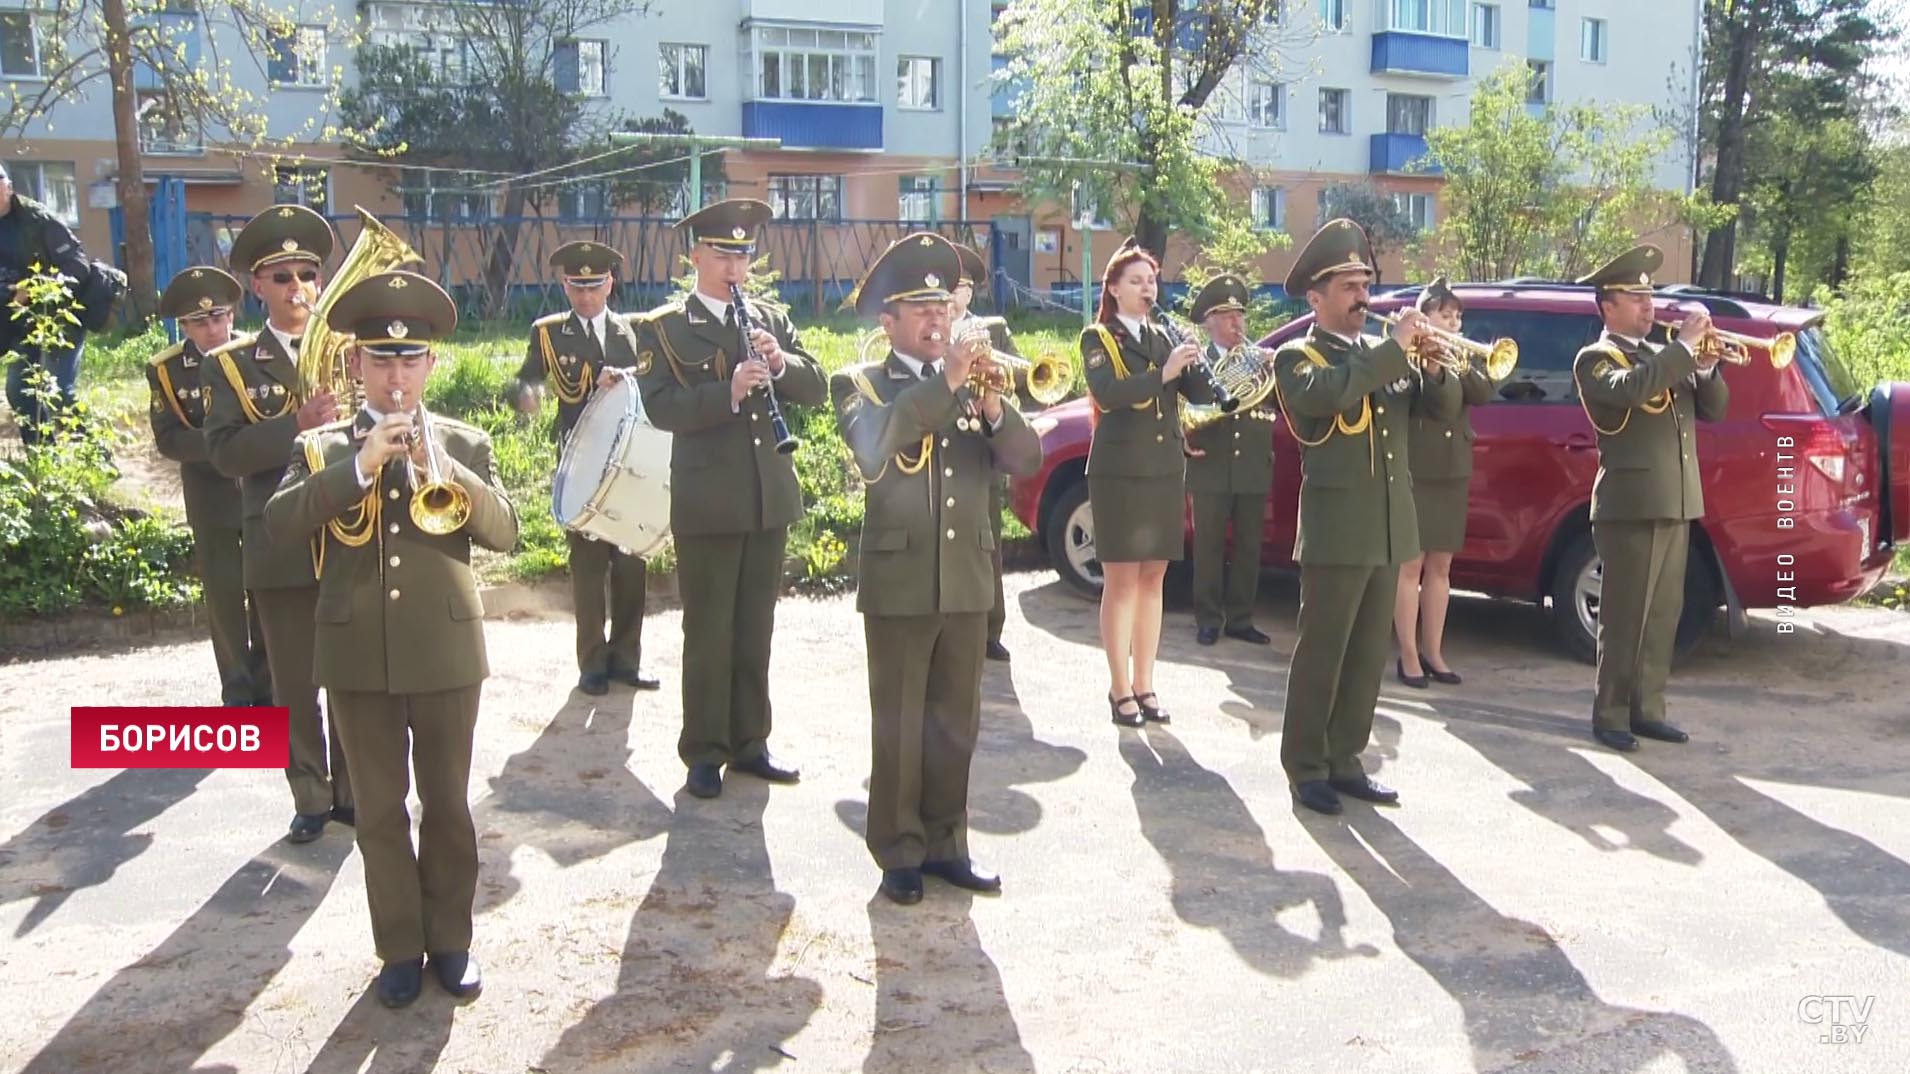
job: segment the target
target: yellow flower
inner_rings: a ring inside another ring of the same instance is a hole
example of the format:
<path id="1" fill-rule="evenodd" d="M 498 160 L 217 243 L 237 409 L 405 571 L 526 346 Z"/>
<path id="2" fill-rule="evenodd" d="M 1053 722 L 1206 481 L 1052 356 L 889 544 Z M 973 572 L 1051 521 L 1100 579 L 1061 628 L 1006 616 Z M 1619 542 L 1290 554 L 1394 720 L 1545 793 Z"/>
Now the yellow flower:
<path id="1" fill-rule="evenodd" d="M 119 606 L 113 606 L 112 613 L 115 617 L 123 615 L 123 608 Z"/>

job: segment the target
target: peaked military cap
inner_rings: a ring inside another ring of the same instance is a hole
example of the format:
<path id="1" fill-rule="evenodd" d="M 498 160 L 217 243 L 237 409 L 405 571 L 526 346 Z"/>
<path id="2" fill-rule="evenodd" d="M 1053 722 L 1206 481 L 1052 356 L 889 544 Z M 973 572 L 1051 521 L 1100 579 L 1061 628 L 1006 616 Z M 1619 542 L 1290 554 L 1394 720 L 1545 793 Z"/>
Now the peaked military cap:
<path id="1" fill-rule="evenodd" d="M 287 204 L 270 207 L 252 218 L 233 241 L 229 261 L 235 272 L 251 273 L 274 264 L 290 261 L 307 261 L 322 265 L 335 249 L 336 239 L 328 221 L 307 207 Z"/>
<path id="2" fill-rule="evenodd" d="M 872 265 L 852 296 L 858 317 L 874 318 L 888 302 L 948 302 L 951 290 L 960 278 L 961 260 L 954 245 L 941 236 L 931 233 L 915 233 L 896 240 Z"/>
<path id="3" fill-rule="evenodd" d="M 976 291 L 986 291 L 989 280 L 989 274 L 985 261 L 979 252 L 965 244 L 953 244 L 961 262 L 961 271 L 956 284 L 967 284 Z"/>
<path id="4" fill-rule="evenodd" d="M 195 320 L 230 311 L 242 298 L 243 289 L 235 278 L 219 268 L 208 266 L 196 266 L 180 272 L 169 282 L 160 298 L 158 311 L 161 316 L 175 318 L 181 321 Z"/>
<path id="5" fill-rule="evenodd" d="M 358 346 L 375 355 L 397 357 L 427 353 L 431 341 L 447 337 L 457 325 L 457 306 L 443 289 L 426 277 L 407 271 L 391 271 L 370 276 L 351 286 L 335 302 L 327 314 L 327 324 L 335 331 L 351 335 Z"/>
<path id="6" fill-rule="evenodd" d="M 1650 293 L 1653 289 L 1651 274 L 1663 263 L 1662 249 L 1650 244 L 1640 244 L 1618 255 L 1599 268 L 1575 280 L 1576 284 L 1593 286 L 1602 291 L 1613 291 Z"/>
<path id="7" fill-rule="evenodd" d="M 1324 224 L 1309 240 L 1292 266 L 1284 284 L 1287 293 L 1296 298 L 1333 275 L 1352 272 L 1361 272 L 1371 276 L 1375 274 L 1370 242 L 1364 230 L 1350 219 L 1337 218 Z"/>
<path id="8" fill-rule="evenodd" d="M 1248 307 L 1251 298 L 1249 285 L 1236 274 L 1222 274 L 1208 281 L 1197 293 L 1190 308 L 1189 316 L 1196 324 L 1212 312 L 1244 312 Z"/>
<path id="9" fill-rule="evenodd" d="M 1449 303 L 1461 302 L 1459 298 L 1452 290 L 1446 277 L 1442 275 L 1433 279 L 1425 288 L 1417 299 L 1415 306 L 1420 312 L 1431 312 Z"/>
<path id="10" fill-rule="evenodd" d="M 581 240 L 564 244 L 551 253 L 547 263 L 559 271 L 567 282 L 584 287 L 596 286 L 612 275 L 623 262 L 623 256 L 611 247 L 590 240 Z"/>
<path id="11" fill-rule="evenodd" d="M 753 199 L 729 199 L 711 205 L 683 219 L 677 226 L 689 229 L 694 240 L 731 253 L 753 254 L 760 229 L 773 215 L 773 209 L 766 203 Z"/>

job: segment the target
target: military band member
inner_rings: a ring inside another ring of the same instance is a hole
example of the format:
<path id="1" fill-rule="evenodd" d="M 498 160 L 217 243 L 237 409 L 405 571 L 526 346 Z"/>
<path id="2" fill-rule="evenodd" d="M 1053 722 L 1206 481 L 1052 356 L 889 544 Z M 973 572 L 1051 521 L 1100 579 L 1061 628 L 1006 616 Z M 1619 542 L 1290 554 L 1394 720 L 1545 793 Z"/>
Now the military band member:
<path id="1" fill-rule="evenodd" d="M 242 336 L 211 353 L 200 369 L 209 400 L 205 429 L 212 464 L 220 473 L 240 481 L 242 491 L 244 580 L 263 627 L 275 703 L 290 709 L 289 781 L 296 809 L 287 839 L 298 844 L 319 838 L 328 819 L 353 824 L 354 804 L 347 764 L 335 730 L 321 715 L 312 668 L 313 634 L 318 593 L 310 545 L 304 541 L 274 541 L 265 533 L 264 506 L 280 483 L 298 434 L 335 419 L 338 400 L 321 385 L 305 396 L 298 372 L 298 350 L 323 283 L 323 265 L 336 244 L 332 229 L 321 216 L 301 206 L 279 204 L 253 217 L 234 240 L 229 257 L 234 271 L 249 274 L 251 289 L 264 305 L 268 324 L 254 336 Z"/>
<path id="2" fill-rule="evenodd" d="M 204 429 L 207 401 L 200 374 L 205 355 L 230 341 L 234 310 L 244 294 L 237 280 L 216 267 L 196 266 L 176 275 L 160 297 L 159 314 L 175 318 L 186 338 L 156 355 L 145 371 L 152 396 L 150 422 L 159 454 L 179 463 L 187 522 L 193 534 L 195 562 L 202 585 L 209 629 L 221 685 L 221 702 L 228 706 L 271 705 L 272 690 L 264 640 L 256 609 L 248 608 L 242 567 L 240 491 L 237 483 L 211 466 Z"/>
<path id="3" fill-rule="evenodd" d="M 1008 479 L 1002 474 L 991 484 L 989 510 L 995 546 L 992 558 L 995 601 L 988 614 L 987 659 L 1008 662 L 1012 656 L 1001 640 L 1006 621 L 1006 604 L 1003 583 L 1002 513 L 1005 502 Z M 965 324 L 973 319 L 971 307 L 977 289 L 986 289 L 989 279 L 986 264 L 978 252 L 963 244 L 954 244 L 962 263 L 961 275 L 950 294 L 953 305 L 952 337 L 962 332 Z M 1012 356 L 1021 357 L 1006 322 L 997 322 L 988 327 L 993 349 Z M 1029 400 L 1017 399 L 1025 407 Z"/>
<path id="4" fill-rule="evenodd" d="M 1463 681 L 1444 660 L 1444 629 L 1450 594 L 1450 572 L 1453 556 L 1464 548 L 1474 435 L 1468 410 L 1492 401 L 1493 384 L 1480 364 L 1467 360 L 1464 372 L 1458 375 L 1461 396 L 1458 411 L 1449 418 L 1437 418 L 1424 408 L 1414 410 L 1408 439 L 1414 501 L 1422 554 L 1401 565 L 1394 616 L 1400 654 L 1395 675 L 1408 687 L 1426 688 L 1430 679 L 1453 686 Z M 1463 324 L 1463 304 L 1442 275 L 1429 284 L 1415 304 L 1432 326 L 1459 335 Z M 1422 338 L 1421 347 L 1437 346 L 1430 338 Z"/>
<path id="5" fill-rule="evenodd" d="M 314 672 L 327 693 L 355 777 L 360 808 L 357 831 L 376 950 L 384 965 L 377 978 L 377 997 L 388 1006 L 403 1006 L 418 997 L 426 954 L 435 978 L 453 996 L 473 996 L 482 985 L 478 963 L 470 955 L 478 857 L 467 787 L 482 680 L 488 676 L 481 600 L 469 561 L 473 544 L 504 552 L 516 545 L 518 522 L 496 476 L 489 438 L 480 430 L 419 408 L 435 357 L 430 344 L 453 331 L 457 312 L 449 297 L 430 280 L 407 271 L 365 277 L 337 300 L 326 319 L 333 330 L 354 336 L 353 371 L 363 378 L 366 404 L 356 415 L 302 434 L 281 488 L 266 507 L 271 539 L 287 546 L 315 543 L 321 551 Z M 415 853 L 406 801 L 413 771 L 423 816 Z M 446 484 L 453 507 L 432 511 L 423 494 L 430 483 Z"/>
<path id="6" fill-rule="evenodd" d="M 1140 727 L 1146 719 L 1165 723 L 1170 719 L 1151 688 L 1162 620 L 1162 586 L 1168 562 L 1182 558 L 1185 546 L 1185 462 L 1178 404 L 1182 397 L 1201 403 L 1212 402 L 1207 389 L 1182 373 L 1199 355 L 1191 341 L 1177 346 L 1149 319 L 1158 291 L 1158 261 L 1130 238 L 1106 263 L 1097 322 L 1081 333 L 1079 345 L 1095 416 L 1087 470 L 1096 552 L 1105 576 L 1099 617 L 1102 642 L 1110 673 L 1109 702 L 1114 723 Z"/>
<path id="7" fill-rule="evenodd" d="M 683 725 L 678 754 L 689 770 L 685 787 L 694 797 L 714 797 L 721 792 L 722 765 L 778 783 L 796 783 L 800 773 L 770 753 L 771 714 L 768 675 L 776 605 L 782 584 L 787 527 L 804 514 L 792 456 L 778 453 L 766 393 L 770 385 L 782 409 L 823 404 L 827 381 L 782 311 L 751 302 L 744 311 L 753 327 L 746 355 L 729 289 L 746 283 L 758 233 L 773 211 L 762 201 L 733 199 L 709 206 L 678 223 L 693 237 L 694 292 L 633 320 L 638 340 L 637 372 L 646 410 L 655 427 L 673 433 L 671 520 L 683 613 Z"/>
<path id="8" fill-rule="evenodd" d="M 1662 251 L 1648 244 L 1637 246 L 1575 282 L 1595 286 L 1604 335 L 1576 355 L 1574 374 L 1584 408 L 1599 437 L 1599 468 L 1593 488 L 1591 514 L 1594 543 L 1604 569 L 1597 628 L 1597 667 L 1593 725 L 1595 740 L 1619 752 L 1638 749 L 1637 736 L 1673 743 L 1687 742 L 1688 734 L 1666 721 L 1665 692 L 1682 608 L 1690 523 L 1704 513 L 1695 424 L 1725 418 L 1730 394 L 1714 355 L 1695 354 L 1693 349 L 1712 329 L 1707 311 L 1688 312 L 1674 341 L 1661 347 L 1647 340 L 1655 319 L 1651 274 L 1662 262 Z"/>
<path id="9" fill-rule="evenodd" d="M 1375 342 L 1362 334 L 1375 267 L 1365 233 L 1343 217 L 1329 222 L 1304 247 L 1284 284 L 1289 295 L 1304 294 L 1316 320 L 1306 335 L 1281 348 L 1275 356 L 1276 390 L 1285 418 L 1303 452 L 1296 559 L 1302 572 L 1298 635 L 1289 670 L 1280 759 L 1298 804 L 1329 815 L 1342 811 L 1340 793 L 1384 805 L 1396 802 L 1399 795 L 1368 777 L 1358 757 L 1368 744 L 1379 689 L 1400 565 L 1420 552 L 1408 461 L 1409 415 L 1414 406 L 1442 418 L 1457 408 L 1458 384 L 1438 371 L 1416 372 L 1406 356 L 1421 335 L 1424 314 L 1409 309 L 1401 315 L 1388 340 Z M 1415 391 L 1415 377 L 1424 377 L 1424 390 Z"/>
<path id="10" fill-rule="evenodd" d="M 858 566 L 858 607 L 865 619 L 873 745 L 866 842 L 882 872 L 880 892 L 901 905 L 920 901 L 924 874 L 973 891 L 999 892 L 1000 878 L 968 857 L 967 806 L 970 764 L 978 735 L 993 534 L 988 522 L 989 488 L 999 473 L 1030 474 L 1040 466 L 1040 439 L 999 393 L 986 389 L 977 400 L 965 383 L 975 362 L 988 360 L 986 343 L 951 348 L 949 286 L 960 274 L 959 256 L 948 241 L 926 232 L 899 239 L 873 265 L 855 295 L 858 315 L 879 320 L 891 347 L 885 360 L 838 371 L 829 382 L 839 424 L 864 480 L 867 499 Z"/>
<path id="11" fill-rule="evenodd" d="M 540 405 L 539 387 L 546 382 L 559 401 L 553 430 L 560 447 L 597 389 L 615 382 L 610 367 L 629 369 L 636 364 L 635 336 L 626 320 L 608 310 L 608 298 L 623 255 L 608 247 L 588 240 L 563 244 L 549 256 L 549 265 L 560 273 L 570 311 L 541 318 L 533 324 L 526 357 L 518 373 L 520 410 L 534 414 Z M 611 679 L 640 689 L 657 690 L 659 681 L 640 672 L 641 636 L 647 589 L 645 560 L 577 532 L 567 532 L 580 690 L 587 695 L 604 695 Z"/>
<path id="12" fill-rule="evenodd" d="M 1256 645 L 1268 645 L 1271 639 L 1253 625 L 1266 509 L 1273 481 L 1273 410 L 1257 407 L 1221 417 L 1187 436 L 1187 487 L 1192 496 L 1194 516 L 1194 597 L 1198 644 L 1214 645 L 1221 634 Z M 1189 315 L 1208 335 L 1207 359 L 1217 364 L 1222 354 L 1248 343 L 1246 313 L 1252 296 L 1248 283 L 1236 274 L 1222 274 L 1206 283 L 1194 297 Z M 1227 539 L 1231 531 L 1233 551 L 1229 562 Z"/>

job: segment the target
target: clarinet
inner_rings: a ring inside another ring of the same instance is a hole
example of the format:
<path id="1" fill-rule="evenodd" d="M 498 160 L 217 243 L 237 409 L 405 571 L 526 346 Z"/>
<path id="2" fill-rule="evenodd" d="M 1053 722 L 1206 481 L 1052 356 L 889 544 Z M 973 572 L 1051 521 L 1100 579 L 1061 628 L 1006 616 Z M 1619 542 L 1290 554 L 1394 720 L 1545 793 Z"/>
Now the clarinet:
<path id="1" fill-rule="evenodd" d="M 1203 353 L 1197 356 L 1186 368 L 1194 370 L 1204 385 L 1213 395 L 1221 413 L 1231 414 L 1238 408 L 1239 402 L 1218 380 Z M 1188 342 L 1170 320 L 1163 309 L 1156 302 L 1151 311 L 1151 318 L 1176 348 Z"/>
<path id="2" fill-rule="evenodd" d="M 790 433 L 771 381 L 765 381 L 762 386 L 772 424 L 772 431 L 777 441 L 775 449 L 778 454 L 788 455 L 796 450 L 801 441 Z M 738 328 L 744 354 L 761 361 L 751 342 L 751 334 L 754 326 L 749 316 L 744 298 L 739 286 L 732 284 L 730 290 Z"/>

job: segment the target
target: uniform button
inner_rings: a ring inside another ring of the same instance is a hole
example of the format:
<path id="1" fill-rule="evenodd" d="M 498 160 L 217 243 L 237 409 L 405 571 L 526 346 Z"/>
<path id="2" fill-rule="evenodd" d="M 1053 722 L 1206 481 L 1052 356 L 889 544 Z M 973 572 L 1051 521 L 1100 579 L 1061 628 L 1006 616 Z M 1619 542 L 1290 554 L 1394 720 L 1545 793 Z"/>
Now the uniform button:
<path id="1" fill-rule="evenodd" d="M 1156 441 L 1157 439 L 1157 443 L 1164 442 L 1164 434 L 1157 434 Z"/>
<path id="2" fill-rule="evenodd" d="M 1158 411 L 1157 412 L 1156 417 L 1158 421 L 1164 420 L 1164 415 Z"/>
<path id="3" fill-rule="evenodd" d="M 1390 429 L 1382 428 L 1381 432 L 1383 437 L 1390 435 Z"/>
<path id="4" fill-rule="evenodd" d="M 955 529 L 950 529 L 946 531 L 946 539 L 951 540 L 955 538 Z"/>
<path id="5" fill-rule="evenodd" d="M 945 468 L 944 473 L 946 477 L 954 477 L 954 471 L 951 466 L 951 468 Z"/>
<path id="6" fill-rule="evenodd" d="M 395 488 L 388 490 L 388 498 L 395 500 L 399 497 L 399 491 Z"/>
<path id="7" fill-rule="evenodd" d="M 1394 481 L 1394 476 L 1389 474 L 1388 479 L 1389 483 Z"/>
<path id="8" fill-rule="evenodd" d="M 1390 461 L 1394 458 L 1393 453 L 1387 452 L 1385 457 Z"/>
<path id="9" fill-rule="evenodd" d="M 753 438 L 753 444 L 756 446 L 760 446 L 761 442 L 760 438 Z"/>
<path id="10" fill-rule="evenodd" d="M 1235 457 L 1240 457 L 1242 453 L 1240 449 L 1236 449 L 1234 452 Z"/>
<path id="11" fill-rule="evenodd" d="M 1384 406 L 1377 406 L 1375 409 L 1377 414 L 1383 415 L 1385 412 Z"/>
<path id="12" fill-rule="evenodd" d="M 950 440 L 947 438 L 943 438 L 940 445 L 946 448 L 950 446 Z"/>
<path id="13" fill-rule="evenodd" d="M 1451 430 L 1446 430 L 1443 435 L 1447 438 L 1452 438 L 1453 434 Z"/>
<path id="14" fill-rule="evenodd" d="M 955 506 L 956 502 L 954 498 L 951 497 L 946 500 L 946 507 L 952 508 Z"/>
<path id="15" fill-rule="evenodd" d="M 1241 433 L 1236 430 L 1233 435 L 1235 439 L 1240 439 Z"/>
<path id="16" fill-rule="evenodd" d="M 390 567 L 398 567 L 401 563 L 401 557 L 394 555 L 389 558 L 388 562 Z"/>
<path id="17" fill-rule="evenodd" d="M 389 598 L 394 601 L 400 598 L 401 593 L 399 589 L 393 588 L 389 593 Z"/>
<path id="18" fill-rule="evenodd" d="M 752 421 L 760 420 L 760 414 L 753 412 L 750 414 Z"/>
<path id="19" fill-rule="evenodd" d="M 389 527 L 389 533 L 396 534 L 400 532 L 400 526 L 393 522 Z"/>

